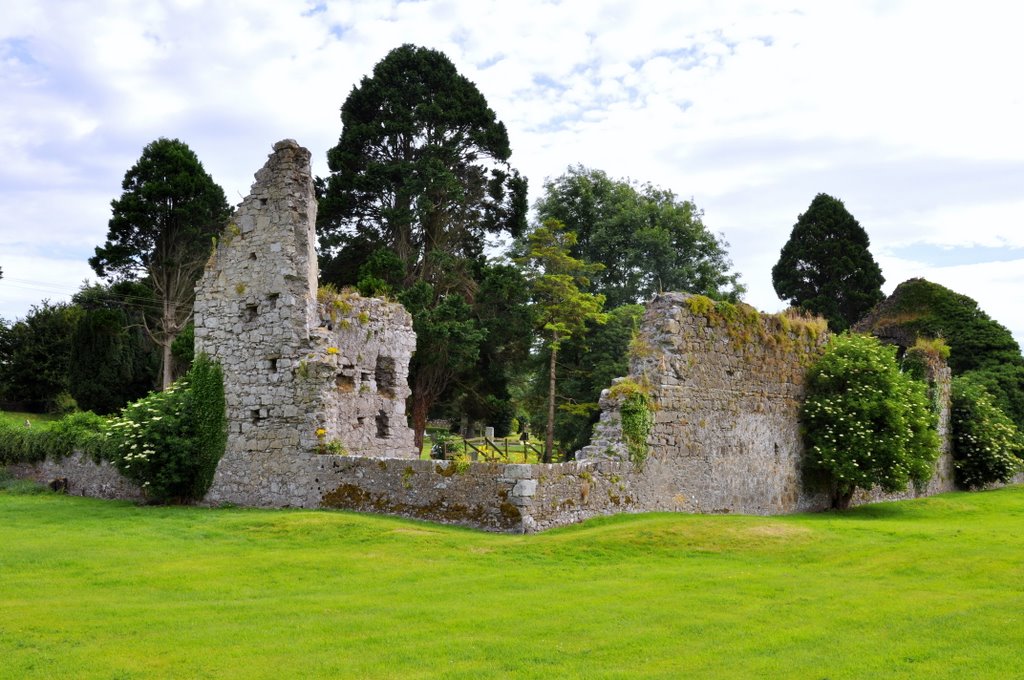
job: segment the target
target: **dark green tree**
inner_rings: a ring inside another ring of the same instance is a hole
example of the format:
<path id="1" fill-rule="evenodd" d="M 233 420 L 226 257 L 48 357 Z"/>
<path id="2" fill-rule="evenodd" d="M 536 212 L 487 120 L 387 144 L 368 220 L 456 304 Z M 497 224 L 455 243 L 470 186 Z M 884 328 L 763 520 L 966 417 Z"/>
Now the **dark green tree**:
<path id="1" fill-rule="evenodd" d="M 461 374 L 471 370 L 478 360 L 480 346 L 485 334 L 472 317 L 470 305 L 458 294 L 452 293 L 441 295 L 428 283 L 421 281 L 400 293 L 398 299 L 412 315 L 417 336 L 417 346 L 410 365 L 410 388 L 412 392 L 412 423 L 416 448 L 422 448 L 426 422 L 431 408 Z"/>
<path id="2" fill-rule="evenodd" d="M 479 288 L 487 235 L 518 235 L 526 225 L 526 181 L 507 163 L 511 152 L 507 132 L 475 85 L 460 73 L 442 52 L 407 44 L 391 51 L 350 93 L 341 108 L 342 132 L 337 145 L 328 151 L 329 177 L 318 182 L 320 195 L 318 218 L 324 281 L 341 285 L 357 283 L 364 292 L 392 292 L 411 310 L 417 335 L 417 349 L 410 371 L 413 427 L 419 444 L 427 415 L 440 397 L 477 364 L 486 334 L 470 314 Z"/>
<path id="3" fill-rule="evenodd" d="M 318 219 L 322 252 L 329 258 L 352 259 L 346 251 L 355 248 L 368 254 L 380 246 L 396 253 L 404 268 L 404 288 L 422 280 L 435 286 L 452 278 L 443 269 L 452 258 L 475 259 L 482 256 L 486 235 L 506 232 L 516 236 L 526 226 L 526 181 L 507 164 L 511 153 L 507 132 L 474 84 L 458 73 L 453 63 L 441 52 L 408 44 L 392 50 L 349 94 L 341 109 L 342 131 L 338 144 L 327 152 L 330 175 L 324 184 Z"/>
<path id="4" fill-rule="evenodd" d="M 861 318 L 884 297 L 881 290 L 884 279 L 869 250 L 869 239 L 866 232 L 838 199 L 822 193 L 814 198 L 807 211 L 799 216 L 772 272 L 773 285 L 778 296 L 793 305 L 826 318 L 831 329 L 836 332 L 844 331 Z"/>
<path id="5" fill-rule="evenodd" d="M 644 312 L 643 305 L 625 305 L 608 311 L 608 319 L 604 324 L 590 322 L 583 333 L 564 342 L 558 351 L 558 381 L 554 436 L 560 450 L 568 454 L 578 450 L 589 443 L 593 428 L 600 414 L 598 402 L 601 392 L 611 386 L 614 378 L 627 375 L 629 364 L 629 346 Z M 548 385 L 546 371 L 538 371 L 531 394 L 531 404 L 536 411 L 545 400 Z M 537 362 L 545 368 L 550 360 L 550 352 L 542 347 L 537 354 Z"/>
<path id="6" fill-rule="evenodd" d="M 575 233 L 566 230 L 562 223 L 554 219 L 548 219 L 529 234 L 527 252 L 518 262 L 525 268 L 532 287 L 535 325 L 545 339 L 545 348 L 549 353 L 547 415 L 544 463 L 551 462 L 554 440 L 558 351 L 564 342 L 585 332 L 588 323 L 606 323 L 608 316 L 602 311 L 604 295 L 585 292 L 590 285 L 590 276 L 602 269 L 602 265 L 584 262 L 568 254 L 576 243 Z"/>
<path id="7" fill-rule="evenodd" d="M 79 307 L 65 303 L 54 304 L 44 300 L 40 306 L 32 306 L 25 318 L 12 324 L 0 340 L 0 399 L 21 404 L 24 409 L 38 412 L 55 410 L 60 396 L 67 393 L 69 388 L 68 376 L 72 362 L 72 339 L 82 313 Z"/>
<path id="8" fill-rule="evenodd" d="M 888 298 L 874 309 L 856 328 L 861 331 L 869 332 L 907 347 L 912 346 L 917 337 L 943 338 L 950 348 L 949 365 L 955 376 L 970 376 L 974 382 L 982 384 L 994 398 L 996 405 L 1010 417 L 1019 429 L 1024 429 L 1024 360 L 1020 347 L 1009 330 L 986 314 L 973 299 L 921 278 L 914 278 L 901 283 Z"/>
<path id="9" fill-rule="evenodd" d="M 103 414 L 112 413 L 131 401 L 141 398 L 156 385 L 159 362 L 156 349 L 143 331 L 141 319 L 143 305 L 153 304 L 148 289 L 136 283 L 125 282 L 109 286 L 95 285 L 83 287 L 73 298 L 73 302 L 83 310 L 71 340 L 73 356 L 68 375 L 69 390 L 81 409 Z"/>
<path id="10" fill-rule="evenodd" d="M 452 402 L 470 422 L 481 422 L 494 426 L 498 437 L 510 435 L 512 420 L 516 414 L 516 405 L 512 396 L 514 385 L 527 370 L 533 337 L 533 322 L 529 284 L 517 268 L 508 264 L 486 264 L 478 274 L 479 284 L 472 307 L 472 315 L 485 335 L 480 345 L 479 356 L 475 368 L 460 376 L 451 396 Z"/>
<path id="11" fill-rule="evenodd" d="M 567 229 L 577 234 L 577 242 L 569 252 L 575 258 L 604 265 L 604 269 L 592 276 L 593 291 L 605 295 L 608 308 L 643 302 L 659 291 L 676 290 L 702 294 L 715 298 L 736 299 L 743 290 L 737 274 L 729 272 L 731 265 L 726 252 L 727 243 L 707 230 L 702 221 L 702 212 L 690 201 L 678 199 L 671 191 L 648 184 L 636 184 L 627 180 L 612 180 L 604 171 L 576 166 L 571 167 L 561 176 L 544 184 L 544 194 L 536 205 L 540 221 L 552 218 L 564 223 Z"/>
<path id="12" fill-rule="evenodd" d="M 124 176 L 122 197 L 112 201 L 112 213 L 106 241 L 88 261 L 98 276 L 116 281 L 145 279 L 154 292 L 160 311 L 154 324 L 146 323 L 146 330 L 161 349 L 162 363 L 162 385 L 166 389 L 173 381 L 172 345 L 175 338 L 191 319 L 195 286 L 210 252 L 211 240 L 222 231 L 231 212 L 222 189 L 214 182 L 192 150 L 180 140 L 161 138 L 146 146 L 139 160 Z"/>

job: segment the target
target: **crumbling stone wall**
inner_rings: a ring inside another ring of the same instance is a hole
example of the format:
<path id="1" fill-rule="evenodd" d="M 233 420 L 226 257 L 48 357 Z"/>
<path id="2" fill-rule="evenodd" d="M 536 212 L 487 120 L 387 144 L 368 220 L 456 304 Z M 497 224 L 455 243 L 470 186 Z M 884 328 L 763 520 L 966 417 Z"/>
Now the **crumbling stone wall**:
<path id="1" fill-rule="evenodd" d="M 74 452 L 70 455 L 59 459 L 9 465 L 6 469 L 13 477 L 32 480 L 42 484 L 49 484 L 56 480 L 67 480 L 66 492 L 71 495 L 75 495 L 106 499 L 142 500 L 144 495 L 140 487 L 120 474 L 116 467 L 107 461 L 94 461 L 91 456 L 78 452 Z"/>
<path id="2" fill-rule="evenodd" d="M 646 509 L 677 509 L 695 512 L 735 512 L 766 514 L 825 509 L 831 504 L 828 489 L 816 488 L 803 473 L 803 449 L 798 413 L 805 395 L 805 370 L 823 351 L 828 335 L 775 317 L 740 312 L 731 320 L 702 310 L 684 293 L 666 293 L 649 302 L 631 363 L 630 378 L 647 386 L 655 406 L 655 424 L 648 441 L 652 452 L 630 498 Z M 887 495 L 878 490 L 859 492 L 853 502 L 905 498 L 953 489 L 953 470 L 949 444 L 949 369 L 938 365 L 931 367 L 939 411 L 939 432 L 943 447 L 934 478 L 925 489 Z M 579 460 L 623 459 L 617 402 L 607 393 L 602 396 L 603 412 L 592 443 L 577 454 Z"/>
<path id="3" fill-rule="evenodd" d="M 629 379 L 647 390 L 655 408 L 647 459 L 632 463 L 622 434 L 621 393 L 607 389 L 601 398 L 602 414 L 591 443 L 569 463 L 540 465 L 419 461 L 406 423 L 407 373 L 415 342 L 409 315 L 400 305 L 350 294 L 317 296 L 314 222 L 316 213 L 308 151 L 289 140 L 279 142 L 219 242 L 196 293 L 196 347 L 219 361 L 224 369 L 229 427 L 228 446 L 205 502 L 271 507 L 327 507 L 387 513 L 501 531 L 530 532 L 617 512 L 670 511 L 771 514 L 828 508 L 831 494 L 806 482 L 799 418 L 807 366 L 823 352 L 826 336 L 776 317 L 762 316 L 745 307 L 733 307 L 730 319 L 688 295 L 668 292 L 650 301 L 632 351 Z M 78 456 L 20 470 L 43 481 L 66 476 L 74 493 L 137 498 L 139 489 L 118 484 L 114 468 L 92 464 Z M 853 502 L 913 497 L 953 489 L 953 470 L 949 447 L 949 369 L 942 366 L 931 367 L 940 410 L 939 432 L 945 448 L 928 488 L 899 494 L 860 493 Z"/>
<path id="4" fill-rule="evenodd" d="M 411 430 L 406 426 L 407 368 L 415 343 L 410 316 L 400 305 L 353 295 L 317 300 L 316 203 L 310 167 L 310 153 L 292 140 L 279 141 L 222 235 L 198 285 L 195 307 L 196 349 L 219 361 L 224 371 L 229 433 L 226 449 L 207 499 L 258 505 L 303 504 L 310 484 L 302 475 L 318 451 L 333 450 L 361 456 L 392 457 L 415 455 Z"/>

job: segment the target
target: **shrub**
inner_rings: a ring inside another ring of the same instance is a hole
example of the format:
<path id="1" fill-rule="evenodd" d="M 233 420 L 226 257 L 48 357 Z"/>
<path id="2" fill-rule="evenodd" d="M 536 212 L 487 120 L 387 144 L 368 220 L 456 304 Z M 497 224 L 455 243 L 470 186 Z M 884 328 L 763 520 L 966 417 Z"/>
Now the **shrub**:
<path id="1" fill-rule="evenodd" d="M 877 484 L 886 492 L 905 491 L 909 480 L 920 486 L 930 478 L 939 450 L 935 413 L 929 407 L 926 384 L 900 372 L 895 357 L 896 347 L 883 345 L 871 336 L 845 334 L 832 338 L 826 352 L 809 370 L 806 399 L 802 409 L 803 430 L 808 467 L 826 472 L 834 485 L 834 505 L 839 508 L 847 507 L 856 489 L 868 489 Z"/>
<path id="2" fill-rule="evenodd" d="M 49 424 L 27 427 L 0 419 L 0 464 L 33 463 L 49 459 L 60 459 L 78 450 L 90 456 L 96 461 L 110 457 L 110 449 L 105 436 L 107 420 L 91 412 L 77 412 Z"/>
<path id="3" fill-rule="evenodd" d="M 622 400 L 619 408 L 623 438 L 632 462 L 639 465 L 645 461 L 649 452 L 647 441 L 654 422 L 653 413 L 653 403 L 645 387 L 632 380 L 623 379 L 610 388 L 611 396 Z"/>
<path id="4" fill-rule="evenodd" d="M 139 484 L 150 498 L 163 502 L 186 502 L 202 498 L 211 485 L 215 470 L 226 444 L 226 415 L 221 368 L 204 356 L 198 356 L 189 373 L 166 390 L 152 394 L 125 407 L 120 416 L 112 421 L 109 432 L 115 451 L 112 458 L 122 474 Z"/>
<path id="5" fill-rule="evenodd" d="M 994 398 L 983 385 L 968 378 L 959 377 L 953 380 L 951 418 L 953 451 L 957 483 L 969 489 L 981 487 L 991 483 L 1009 481 L 1022 467 L 1021 455 L 1024 451 L 1024 442 L 1014 422 L 996 406 Z"/>

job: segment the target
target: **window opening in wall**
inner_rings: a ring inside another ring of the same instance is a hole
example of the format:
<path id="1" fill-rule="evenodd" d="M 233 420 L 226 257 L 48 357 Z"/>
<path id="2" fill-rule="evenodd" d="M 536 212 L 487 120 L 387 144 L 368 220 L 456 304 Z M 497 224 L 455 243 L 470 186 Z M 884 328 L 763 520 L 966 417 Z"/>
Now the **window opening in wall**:
<path id="1" fill-rule="evenodd" d="M 358 417 L 357 418 L 357 423 L 360 427 L 361 426 L 365 424 L 365 418 L 364 416 L 360 416 Z"/>
<path id="2" fill-rule="evenodd" d="M 339 391 L 346 393 L 354 392 L 355 386 L 355 382 L 353 377 L 339 372 L 336 376 L 336 385 Z"/>
<path id="3" fill-rule="evenodd" d="M 278 357 L 270 357 L 268 360 L 268 367 L 271 372 L 278 372 Z"/>
<path id="4" fill-rule="evenodd" d="M 245 321 L 250 322 L 255 321 L 258 315 L 258 305 L 254 304 L 249 304 L 245 306 L 243 313 L 243 317 Z"/>
<path id="5" fill-rule="evenodd" d="M 389 418 L 382 409 L 375 418 L 376 424 L 376 436 L 379 438 L 386 438 L 390 436 L 390 431 Z"/>
<path id="6" fill-rule="evenodd" d="M 251 420 L 253 424 L 257 424 L 262 418 L 261 413 L 259 409 L 251 409 Z"/>
<path id="7" fill-rule="evenodd" d="M 279 299 L 280 295 L 279 293 L 273 293 L 267 296 L 268 305 L 270 310 L 276 309 L 277 303 Z"/>
<path id="8" fill-rule="evenodd" d="M 361 375 L 361 382 L 365 383 L 370 381 L 371 377 L 370 373 L 366 372 L 362 372 Z"/>
<path id="9" fill-rule="evenodd" d="M 377 386 L 378 392 L 382 395 L 389 398 L 393 398 L 396 384 L 396 376 L 395 361 L 393 357 L 383 356 L 378 356 L 375 368 L 375 379 Z"/>
<path id="10" fill-rule="evenodd" d="M 261 198 L 259 199 L 261 207 L 262 206 L 266 206 L 268 202 L 268 199 L 266 198 Z"/>
<path id="11" fill-rule="evenodd" d="M 248 259 L 252 261 L 253 261 L 257 260 L 257 255 L 255 252 L 251 252 Z"/>

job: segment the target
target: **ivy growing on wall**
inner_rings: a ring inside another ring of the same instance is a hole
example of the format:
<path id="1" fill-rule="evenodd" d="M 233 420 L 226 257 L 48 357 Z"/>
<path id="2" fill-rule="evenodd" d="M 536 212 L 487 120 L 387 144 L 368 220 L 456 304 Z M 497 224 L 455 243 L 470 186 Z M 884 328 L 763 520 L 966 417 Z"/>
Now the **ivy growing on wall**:
<path id="1" fill-rule="evenodd" d="M 186 502 L 201 499 L 209 489 L 218 463 L 225 450 L 227 434 L 225 400 L 221 368 L 205 355 L 197 357 L 189 373 L 166 390 L 154 393 L 125 407 L 119 417 L 112 419 L 107 435 L 111 441 L 113 462 L 124 475 L 138 484 L 151 499 L 162 502 Z"/>
<path id="2" fill-rule="evenodd" d="M 642 464 L 648 456 L 649 452 L 647 441 L 654 423 L 654 405 L 648 392 L 642 385 L 632 380 L 626 379 L 618 382 L 611 389 L 611 396 L 621 399 L 619 411 L 623 436 L 631 461 L 636 464 Z"/>

